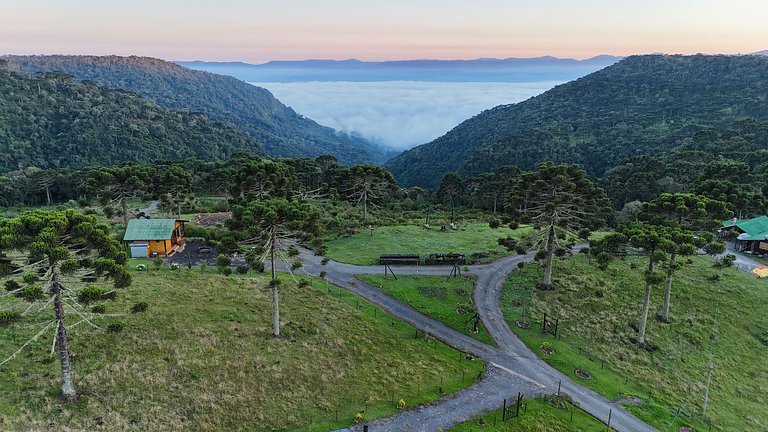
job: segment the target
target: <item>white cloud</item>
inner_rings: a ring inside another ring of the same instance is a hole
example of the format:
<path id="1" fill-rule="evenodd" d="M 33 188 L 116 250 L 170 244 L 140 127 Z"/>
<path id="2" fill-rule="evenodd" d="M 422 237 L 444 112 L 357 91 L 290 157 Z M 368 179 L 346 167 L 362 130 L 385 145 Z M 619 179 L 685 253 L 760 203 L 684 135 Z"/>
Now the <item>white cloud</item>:
<path id="1" fill-rule="evenodd" d="M 486 109 L 499 105 L 519 102 L 548 90 L 561 82 L 505 83 L 448 83 L 397 81 L 393 82 L 311 82 L 289 83 L 252 83 L 270 90 L 281 101 L 299 113 L 314 120 L 323 125 L 347 132 L 356 132 L 369 139 L 396 149 L 405 149 L 428 142 L 445 133 L 463 121 Z"/>

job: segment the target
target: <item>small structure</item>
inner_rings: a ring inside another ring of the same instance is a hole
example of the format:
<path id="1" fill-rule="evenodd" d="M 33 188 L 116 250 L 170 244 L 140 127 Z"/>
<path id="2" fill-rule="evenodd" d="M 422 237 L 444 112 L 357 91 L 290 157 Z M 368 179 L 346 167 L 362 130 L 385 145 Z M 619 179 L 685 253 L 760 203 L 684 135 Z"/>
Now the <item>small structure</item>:
<path id="1" fill-rule="evenodd" d="M 137 219 L 129 221 L 123 240 L 127 243 L 131 251 L 131 257 L 136 258 L 146 257 L 158 255 L 161 256 L 166 256 L 178 250 L 179 246 L 183 245 L 185 233 L 184 228 L 187 221 L 174 219 Z"/>
<path id="2" fill-rule="evenodd" d="M 760 216 L 752 219 L 740 220 L 735 218 L 731 220 L 724 221 L 718 233 L 719 238 L 729 238 L 729 234 L 736 235 L 734 241 L 736 250 L 739 251 L 760 255 L 768 254 L 768 216 Z"/>
<path id="3" fill-rule="evenodd" d="M 379 258 L 379 263 L 383 265 L 419 265 L 420 261 L 420 256 L 416 254 L 382 254 Z"/>

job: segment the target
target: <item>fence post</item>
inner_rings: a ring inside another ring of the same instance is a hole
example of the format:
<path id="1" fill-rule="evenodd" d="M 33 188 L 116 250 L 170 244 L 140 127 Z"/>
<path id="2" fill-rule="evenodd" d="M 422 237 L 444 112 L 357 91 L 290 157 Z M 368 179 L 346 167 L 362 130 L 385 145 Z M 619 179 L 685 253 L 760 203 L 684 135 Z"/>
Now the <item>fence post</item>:
<path id="1" fill-rule="evenodd" d="M 502 419 L 502 421 L 505 421 L 506 419 L 506 399 L 504 399 L 503 402 Z"/>
<path id="2" fill-rule="evenodd" d="M 561 380 L 559 380 L 558 385 L 558 389 L 557 394 L 558 398 L 560 396 L 561 386 Z"/>
<path id="3" fill-rule="evenodd" d="M 609 412 L 609 416 L 607 424 L 607 431 L 610 432 L 610 427 L 612 415 L 612 408 Z"/>

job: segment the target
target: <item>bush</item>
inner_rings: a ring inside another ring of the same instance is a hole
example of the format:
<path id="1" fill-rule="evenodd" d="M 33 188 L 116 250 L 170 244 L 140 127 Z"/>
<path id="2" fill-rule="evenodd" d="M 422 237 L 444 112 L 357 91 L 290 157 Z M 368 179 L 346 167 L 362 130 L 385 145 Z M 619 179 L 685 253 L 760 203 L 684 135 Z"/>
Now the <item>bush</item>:
<path id="1" fill-rule="evenodd" d="M 77 293 L 77 297 L 79 302 L 84 304 L 88 304 L 97 301 L 103 300 L 107 291 L 101 287 L 91 285 L 85 287 Z"/>
<path id="2" fill-rule="evenodd" d="M 5 283 L 5 287 L 6 291 L 13 291 L 17 290 L 21 288 L 21 284 L 18 282 L 14 280 L 7 280 Z"/>
<path id="3" fill-rule="evenodd" d="M 131 312 L 134 313 L 138 313 L 143 312 L 147 310 L 149 306 L 149 303 L 145 301 L 141 301 L 136 303 L 131 307 Z"/>
<path id="4" fill-rule="evenodd" d="M 497 219 L 491 219 L 489 222 L 489 227 L 493 229 L 498 229 L 501 225 L 501 221 Z"/>
<path id="5" fill-rule="evenodd" d="M 158 256 L 153 259 L 153 264 L 155 268 L 155 270 L 159 270 L 162 268 L 164 261 L 163 263 L 163 258 L 159 256 Z"/>
<path id="6" fill-rule="evenodd" d="M 299 249 L 294 245 L 292 245 L 288 248 L 288 252 L 287 250 L 289 257 L 291 257 L 298 256 L 300 253 Z"/>
<path id="7" fill-rule="evenodd" d="M 303 279 L 299 281 L 298 286 L 301 288 L 306 288 L 310 286 L 309 280 Z"/>
<path id="8" fill-rule="evenodd" d="M 319 276 L 321 279 L 325 279 L 327 275 L 327 272 L 325 271 L 321 271 L 319 275 Z"/>
<path id="9" fill-rule="evenodd" d="M 527 248 L 524 246 L 526 245 L 519 244 L 515 246 L 515 252 L 518 254 L 523 255 L 527 253 Z"/>
<path id="10" fill-rule="evenodd" d="M 170 269 L 173 271 L 179 270 L 181 266 L 180 265 L 180 264 L 175 262 L 170 265 Z"/>
<path id="11" fill-rule="evenodd" d="M 291 265 L 291 270 L 295 270 L 300 269 L 303 265 L 302 261 L 300 259 L 296 259 Z"/>
<path id="12" fill-rule="evenodd" d="M 27 273 L 29 274 L 24 274 L 22 277 L 23 282 L 28 283 L 32 283 L 38 280 L 38 276 L 36 274 L 32 273 Z"/>
<path id="13" fill-rule="evenodd" d="M 11 310 L 0 311 L 0 325 L 7 325 L 12 323 L 19 319 L 21 315 L 19 312 Z"/>
<path id="14" fill-rule="evenodd" d="M 330 260 L 328 257 L 324 257 L 321 261 L 321 265 L 327 265 Z"/>
<path id="15" fill-rule="evenodd" d="M 259 273 L 264 273 L 265 271 L 265 265 L 263 261 L 257 260 L 253 260 L 249 262 L 250 265 L 253 270 Z"/>
<path id="16" fill-rule="evenodd" d="M 519 223 L 513 221 L 508 223 L 508 227 L 513 230 L 515 230 L 519 228 Z"/>
<path id="17" fill-rule="evenodd" d="M 227 256 L 223 254 L 219 254 L 217 258 L 216 259 L 216 264 L 219 269 L 228 268 L 231 263 L 231 259 Z"/>
<path id="18" fill-rule="evenodd" d="M 106 309 L 104 305 L 96 305 L 91 308 L 91 312 L 95 314 L 102 314 L 106 312 Z"/>
<path id="19" fill-rule="evenodd" d="M 517 267 L 522 269 L 525 265 L 525 263 L 523 262 L 518 262 L 517 265 Z"/>
<path id="20" fill-rule="evenodd" d="M 124 323 L 120 321 L 115 321 L 108 324 L 106 330 L 109 333 L 119 333 L 123 331 L 124 327 Z"/>
<path id="21" fill-rule="evenodd" d="M 248 273 L 249 269 L 249 267 L 244 265 L 240 265 L 236 267 L 236 272 L 239 274 L 243 275 Z"/>
<path id="22" fill-rule="evenodd" d="M 221 273 L 225 276 L 230 276 L 232 273 L 232 269 L 228 267 L 224 267 L 226 268 L 220 269 Z"/>
<path id="23" fill-rule="evenodd" d="M 29 285 L 24 288 L 20 296 L 26 300 L 32 302 L 37 300 L 43 297 L 43 287 L 36 285 Z"/>

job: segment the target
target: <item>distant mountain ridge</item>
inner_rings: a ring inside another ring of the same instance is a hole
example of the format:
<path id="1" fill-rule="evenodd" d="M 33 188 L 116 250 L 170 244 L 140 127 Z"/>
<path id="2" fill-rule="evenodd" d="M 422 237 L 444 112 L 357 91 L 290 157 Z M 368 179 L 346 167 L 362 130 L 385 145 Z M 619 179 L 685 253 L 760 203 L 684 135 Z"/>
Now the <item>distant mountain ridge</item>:
<path id="1" fill-rule="evenodd" d="M 597 72 L 556 87 L 538 96 L 517 104 L 495 107 L 469 119 L 438 139 L 407 151 L 384 164 L 404 186 L 436 187 L 445 173 L 455 171 L 464 176 L 488 172 L 508 163 L 528 170 L 545 160 L 579 163 L 591 174 L 598 176 L 628 156 L 652 154 L 674 148 L 680 140 L 706 128 L 722 128 L 746 118 L 768 120 L 768 58 L 757 56 L 686 56 L 649 55 L 630 57 Z"/>
<path id="2" fill-rule="evenodd" d="M 262 64 L 251 64 L 240 62 L 179 61 L 175 63 L 194 69 L 234 76 L 244 81 L 260 83 L 273 82 L 342 81 L 361 82 L 404 81 L 449 82 L 521 82 L 544 81 L 569 81 L 620 61 L 620 57 L 603 55 L 584 60 L 568 59 L 561 59 L 549 56 L 530 58 L 510 58 L 502 59 L 488 58 L 468 60 L 437 60 L 361 61 L 356 59 L 334 60 L 272 61 Z"/>
<path id="3" fill-rule="evenodd" d="M 153 101 L 166 108 L 188 110 L 201 113 L 214 120 L 230 123 L 263 144 L 265 152 L 270 156 L 287 157 L 314 157 L 325 154 L 333 155 L 341 162 L 347 164 L 384 162 L 392 153 L 361 138 L 338 132 L 302 116 L 273 97 L 269 91 L 230 77 L 189 69 L 170 62 L 147 57 L 93 56 L 4 56 L 10 68 L 27 73 L 59 71 L 73 75 L 81 80 L 136 93 Z"/>

